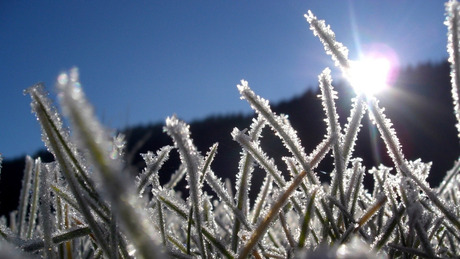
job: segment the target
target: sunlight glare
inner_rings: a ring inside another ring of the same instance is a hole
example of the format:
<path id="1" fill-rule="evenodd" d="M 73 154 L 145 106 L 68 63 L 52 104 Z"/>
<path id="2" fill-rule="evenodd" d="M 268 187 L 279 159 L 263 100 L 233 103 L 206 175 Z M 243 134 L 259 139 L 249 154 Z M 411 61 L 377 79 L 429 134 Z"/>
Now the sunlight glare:
<path id="1" fill-rule="evenodd" d="M 389 60 L 383 57 L 366 57 L 359 60 L 350 62 L 350 68 L 347 77 L 352 86 L 357 94 L 363 93 L 367 96 L 375 95 L 383 90 L 388 87 L 390 72 L 391 68 L 391 64 Z"/>

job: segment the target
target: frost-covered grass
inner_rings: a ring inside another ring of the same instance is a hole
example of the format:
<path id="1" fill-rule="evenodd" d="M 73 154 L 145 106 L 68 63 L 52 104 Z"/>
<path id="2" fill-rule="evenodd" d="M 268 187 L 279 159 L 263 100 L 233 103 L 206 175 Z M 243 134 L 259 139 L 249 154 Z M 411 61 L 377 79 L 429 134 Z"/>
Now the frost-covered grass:
<path id="1" fill-rule="evenodd" d="M 166 146 L 155 152 L 142 154 L 147 167 L 133 180 L 125 167 L 123 135 L 112 138 L 95 117 L 81 88 L 77 68 L 62 74 L 57 79 L 58 96 L 63 113 L 70 122 L 72 133 L 64 126 L 61 116 L 48 97 L 42 85 L 36 85 L 26 90 L 32 99 L 32 109 L 41 125 L 44 143 L 55 158 L 55 162 L 47 163 L 27 157 L 25 171 L 18 209 L 0 223 L 0 258 L 39 256 L 50 258 L 162 258 L 166 257 L 245 258 L 337 257 L 342 258 L 389 257 L 414 258 L 458 257 L 460 253 L 460 174 L 460 160 L 448 174 L 438 188 L 431 188 L 426 181 L 431 164 L 420 161 L 406 161 L 397 134 L 375 98 L 361 95 L 354 98 L 347 125 L 339 125 L 335 104 L 337 94 L 333 89 L 330 69 L 326 68 L 319 79 L 328 133 L 312 152 L 307 154 L 286 116 L 273 113 L 268 102 L 254 93 L 245 80 L 238 87 L 241 97 L 249 103 L 257 115 L 247 129 L 235 129 L 230 133 L 242 149 L 234 195 L 211 168 L 218 149 L 216 142 L 204 156 L 194 145 L 188 125 L 174 116 L 167 118 L 164 130 L 172 139 L 174 146 Z M 351 156 L 365 112 L 377 127 L 394 164 L 394 168 L 380 166 L 367 170 L 360 159 Z M 455 113 L 460 122 L 458 90 L 460 84 L 459 61 L 459 5 L 456 1 L 447 3 L 448 49 L 452 66 L 452 90 Z M 326 51 L 345 74 L 349 71 L 348 49 L 338 42 L 328 26 L 310 12 L 305 16 L 314 34 L 319 37 Z M 272 128 L 291 155 L 282 159 L 287 165 L 289 178 L 261 147 L 261 134 L 264 127 Z M 181 163 L 167 184 L 161 185 L 159 179 L 162 166 L 174 149 L 180 153 Z M 334 169 L 331 173 L 331 183 L 322 184 L 314 170 L 329 152 L 334 158 Z M 251 202 L 248 195 L 253 177 L 265 178 L 256 200 Z M 175 189 L 178 181 L 188 181 L 189 195 L 185 200 Z M 374 188 L 372 193 L 363 187 L 364 174 L 371 174 L 374 179 Z M 255 165 L 261 167 L 265 173 L 253 175 Z M 203 190 L 205 184 L 213 190 L 212 196 Z"/>

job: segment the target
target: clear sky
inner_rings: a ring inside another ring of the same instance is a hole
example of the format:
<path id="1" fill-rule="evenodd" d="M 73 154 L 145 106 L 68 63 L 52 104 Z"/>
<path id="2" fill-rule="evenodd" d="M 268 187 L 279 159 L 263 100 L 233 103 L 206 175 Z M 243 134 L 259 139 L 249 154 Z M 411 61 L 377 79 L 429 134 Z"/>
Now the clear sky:
<path id="1" fill-rule="evenodd" d="M 30 111 L 30 97 L 24 96 L 22 90 L 38 82 L 44 82 L 53 99 L 55 80 L 59 73 L 75 66 L 79 68 L 81 81 L 88 98 L 94 105 L 99 117 L 107 127 L 114 128 L 158 122 L 175 113 L 188 122 L 210 115 L 250 111 L 248 104 L 240 100 L 236 86 L 241 79 L 246 79 L 256 93 L 274 102 L 292 97 L 310 87 L 316 87 L 317 76 L 325 67 L 333 65 L 317 38 L 313 36 L 303 15 L 310 9 L 321 19 L 325 19 L 335 32 L 338 40 L 348 46 L 351 58 L 356 58 L 361 48 L 383 44 L 393 50 L 402 66 L 428 61 L 438 62 L 446 58 L 446 28 L 443 24 L 445 11 L 443 1 L 428 0 L 358 1 L 303 0 L 189 1 L 178 0 L 150 1 L 7 1 L 0 1 L 0 152 L 6 158 L 33 153 L 43 146 L 37 121 Z"/>

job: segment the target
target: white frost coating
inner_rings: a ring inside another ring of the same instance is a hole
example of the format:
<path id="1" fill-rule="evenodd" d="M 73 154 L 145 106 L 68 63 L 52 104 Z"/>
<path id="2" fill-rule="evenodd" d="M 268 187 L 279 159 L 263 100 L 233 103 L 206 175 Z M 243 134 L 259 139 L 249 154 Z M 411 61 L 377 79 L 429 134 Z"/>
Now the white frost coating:
<path id="1" fill-rule="evenodd" d="M 103 127 L 97 119 L 94 114 L 93 108 L 86 99 L 86 97 L 81 87 L 78 70 L 77 68 L 73 68 L 67 73 L 62 73 L 58 78 L 56 86 L 59 92 L 58 97 L 63 110 L 64 115 L 68 116 L 71 120 L 76 136 L 76 143 L 85 150 L 91 150 L 91 143 L 89 139 L 90 138 L 97 144 L 104 158 L 111 162 L 106 165 L 116 172 L 121 169 L 121 165 L 118 159 L 112 159 L 111 153 L 112 149 L 112 142 L 107 130 L 103 128 Z"/>
<path id="2" fill-rule="evenodd" d="M 363 103 L 362 96 L 356 97 L 358 98 L 353 98 L 352 103 L 352 107 L 350 115 L 347 119 L 347 123 L 345 126 L 345 132 L 343 136 L 342 134 L 343 140 L 342 139 L 343 146 L 344 163 L 346 167 L 352 155 L 357 138 L 359 132 L 362 125 L 361 121 L 366 111 L 366 107 Z"/>
<path id="3" fill-rule="evenodd" d="M 55 252 L 53 248 L 52 238 L 53 228 L 52 220 L 50 208 L 51 200 L 50 193 L 50 189 L 49 189 L 51 177 L 53 173 L 51 164 L 43 164 L 42 168 L 42 172 L 40 176 L 40 221 L 43 232 L 44 245 L 43 256 L 47 258 L 54 258 Z"/>
<path id="4" fill-rule="evenodd" d="M 200 169 L 201 173 L 200 184 L 203 183 L 204 179 L 206 176 L 207 172 L 211 171 L 212 172 L 211 168 L 211 164 L 213 161 L 217 153 L 218 143 L 216 142 L 211 146 L 209 150 L 206 154 L 205 158 L 203 160 L 202 165 Z M 229 191 L 228 189 L 226 190 L 231 192 L 231 188 Z"/>
<path id="5" fill-rule="evenodd" d="M 171 209 L 171 211 L 177 213 L 178 216 L 184 219 L 186 219 L 188 213 L 188 209 L 184 201 L 179 197 L 177 195 L 174 191 L 163 188 L 158 194 L 159 200 L 161 200 L 163 204 Z M 174 205 L 174 209 L 170 207 Z"/>
<path id="6" fill-rule="evenodd" d="M 156 248 L 155 233 L 152 226 L 149 222 L 147 212 L 142 210 L 134 186 L 123 171 L 122 165 L 120 159 L 113 159 L 111 155 L 113 144 L 110 138 L 107 130 L 105 130 L 95 116 L 92 107 L 87 100 L 80 84 L 78 69 L 73 67 L 68 73 L 62 73 L 58 78 L 57 83 L 58 95 L 64 114 L 69 117 L 75 133 L 77 145 L 83 150 L 87 150 L 86 155 L 97 173 L 95 175 L 100 178 L 103 185 L 99 188 L 99 192 L 104 193 L 111 202 L 116 215 L 120 220 L 124 229 L 132 240 L 140 257 L 150 254 L 158 256 L 162 253 Z M 106 247 L 103 252 L 108 253 L 108 249 Z M 104 240 L 99 240 L 99 242 L 104 242 Z"/>
<path id="7" fill-rule="evenodd" d="M 239 171 L 236 177 L 236 190 L 235 201 L 239 209 L 246 215 L 249 207 L 249 200 L 248 195 L 251 186 L 252 174 L 254 170 L 254 159 L 248 153 L 244 148 L 239 162 Z M 260 116 L 256 117 L 258 118 L 254 118 L 252 123 L 250 127 L 249 135 L 252 141 L 259 143 L 259 139 L 261 135 L 262 130 L 266 124 L 264 119 Z"/>
<path id="8" fill-rule="evenodd" d="M 184 162 L 190 167 L 195 169 L 198 175 L 198 170 L 201 166 L 202 162 L 202 157 L 199 153 L 190 136 L 190 132 L 189 127 L 186 123 L 180 120 L 174 115 L 171 117 L 166 118 L 166 125 L 164 129 L 173 139 L 175 145 L 179 152 L 182 152 L 181 155 L 187 155 L 183 152 L 187 151 L 190 156 L 189 157 L 183 156 Z M 185 160 L 190 158 L 190 161 Z"/>
<path id="9" fill-rule="evenodd" d="M 32 194 L 30 205 L 29 215 L 28 220 L 28 226 L 26 234 L 26 238 L 28 239 L 32 238 L 32 236 L 37 223 L 36 220 L 38 217 L 39 198 L 40 192 L 40 177 L 42 170 L 42 166 L 41 159 L 40 157 L 34 160 L 33 169 L 32 173 L 33 177 L 31 178 L 32 182 L 32 186 L 31 190 Z"/>
<path id="10" fill-rule="evenodd" d="M 45 90 L 43 85 L 39 83 L 25 90 L 23 94 L 29 94 L 32 99 L 31 105 L 32 111 L 37 116 L 37 120 L 39 120 L 42 131 L 42 139 L 44 143 L 47 148 L 51 153 L 55 154 L 56 150 L 53 149 L 50 143 L 50 136 L 47 135 L 43 127 L 44 127 L 43 123 L 45 123 L 39 116 L 39 112 L 43 111 L 47 121 L 48 122 L 53 125 L 54 129 L 57 131 L 60 136 L 70 148 L 73 154 L 77 157 L 76 153 L 76 148 L 70 140 L 69 133 L 68 129 L 64 129 L 62 119 L 56 108 L 53 105 L 51 100 L 49 99 L 48 94 Z M 63 149 L 62 145 L 59 144 L 59 148 Z M 53 138 L 57 138 L 59 136 L 52 136 Z M 67 152 L 62 151 L 63 154 Z"/>
<path id="11" fill-rule="evenodd" d="M 252 223 L 255 224 L 260 217 L 261 211 L 266 205 L 267 201 L 268 201 L 267 197 L 268 193 L 272 193 L 273 183 L 273 179 L 271 175 L 267 174 L 264 179 L 263 183 L 255 201 L 253 210 L 252 211 Z"/>
<path id="12" fill-rule="evenodd" d="M 330 138 L 326 138 L 316 146 L 314 150 L 310 153 L 307 159 L 307 160 L 311 166 L 312 169 L 316 168 L 319 164 L 320 160 L 321 162 L 325 156 L 329 151 L 330 150 L 333 143 L 333 138 L 329 137 Z M 319 180 L 316 175 L 313 176 L 315 177 L 317 182 L 319 183 Z"/>
<path id="13" fill-rule="evenodd" d="M 460 83 L 460 48 L 459 44 L 460 24 L 460 4 L 456 1 L 450 1 L 446 3 L 446 12 L 447 14 L 445 24 L 448 28 L 448 38 L 447 51 L 449 55 L 448 61 L 450 62 L 451 66 L 451 77 L 452 93 L 454 108 L 454 112 L 457 119 L 457 123 L 456 125 L 458 132 L 458 136 L 460 140 L 460 105 L 459 101 Z"/>
<path id="14" fill-rule="evenodd" d="M 178 120 L 177 116 L 167 117 L 165 129 L 168 135 L 173 139 L 174 143 L 180 154 L 181 160 L 187 167 L 187 174 L 186 178 L 190 187 L 190 193 L 193 209 L 194 218 L 196 225 L 196 229 L 200 230 L 203 226 L 201 217 L 202 211 L 202 201 L 201 203 L 202 190 L 200 180 L 200 169 L 202 166 L 203 159 L 197 150 L 190 136 L 189 126 L 185 122 Z M 200 252 L 204 255 L 206 254 L 204 244 L 203 232 L 197 231 L 198 232 Z"/>
<path id="15" fill-rule="evenodd" d="M 394 189 L 397 189 L 399 185 L 400 179 L 401 181 L 401 176 L 400 174 L 394 175 L 390 174 L 391 169 L 393 168 L 382 166 L 384 165 L 381 165 L 377 168 L 374 167 L 369 170 L 368 169 L 368 173 L 372 175 L 374 180 L 374 190 L 373 195 L 374 197 L 378 195 L 378 193 L 385 192 L 386 197 L 392 197 L 394 192 L 393 188 Z"/>
<path id="16" fill-rule="evenodd" d="M 211 200 L 213 197 L 205 194 L 204 196 L 203 194 L 203 203 L 205 226 L 207 228 L 211 231 L 211 233 L 215 235 L 217 232 L 217 228 L 218 228 L 216 223 L 214 213 L 213 214 L 214 209 Z"/>
<path id="17" fill-rule="evenodd" d="M 403 196 L 407 198 L 407 200 L 403 199 L 406 203 L 406 208 L 409 219 L 409 225 L 412 227 L 419 221 L 422 219 L 424 209 L 420 203 L 420 198 L 419 191 L 414 182 L 405 176 L 400 183 L 400 191 Z"/>
<path id="18" fill-rule="evenodd" d="M 365 167 L 363 166 L 362 165 L 362 159 L 358 158 L 351 160 L 352 166 L 352 168 L 350 168 L 345 171 L 344 178 L 345 181 L 344 186 L 348 186 L 348 189 L 346 189 L 345 196 L 348 208 L 352 206 L 350 204 L 353 199 L 351 199 L 351 195 L 353 191 L 357 189 L 356 187 L 358 184 L 358 188 L 361 189 L 363 188 L 362 183 L 363 175 L 365 171 Z"/>
<path id="19" fill-rule="evenodd" d="M 30 95 L 32 99 L 31 105 L 32 111 L 36 116 L 38 121 L 39 121 L 42 132 L 42 139 L 46 147 L 54 156 L 58 161 L 57 157 L 60 156 L 66 159 L 66 163 L 70 166 L 75 167 L 75 169 L 88 186 L 92 187 L 92 183 L 94 179 L 89 179 L 88 173 L 87 162 L 86 160 L 77 149 L 77 147 L 70 139 L 69 129 L 63 127 L 63 123 L 60 115 L 52 104 L 51 100 L 48 97 L 48 93 L 44 90 L 44 86 L 41 84 L 37 84 L 25 90 L 24 92 Z M 84 190 L 88 191 L 88 187 Z"/>
<path id="20" fill-rule="evenodd" d="M 338 99 L 337 93 L 333 88 L 332 84 L 331 71 L 329 68 L 325 68 L 319 77 L 319 84 L 321 91 L 321 96 L 323 108 L 325 112 L 328 119 L 326 121 L 328 126 L 327 129 L 327 135 L 329 136 L 333 135 L 337 136 L 337 140 L 341 142 L 341 129 L 340 125 L 338 121 L 339 117 L 334 100 Z"/>
<path id="21" fill-rule="evenodd" d="M 334 99 L 338 99 L 336 93 L 333 89 L 332 84 L 331 72 L 329 68 L 325 68 L 319 77 L 319 83 L 321 91 L 322 101 L 324 111 L 325 110 L 327 117 L 326 121 L 327 123 L 327 138 L 333 138 L 333 149 L 334 157 L 335 175 L 332 181 L 332 195 L 335 195 L 338 188 L 342 204 L 345 203 L 343 192 L 343 174 L 345 169 L 344 160 L 342 149 L 341 136 L 341 130 L 340 125 L 338 121 L 338 116 L 336 108 Z"/>
<path id="22" fill-rule="evenodd" d="M 242 80 L 240 85 L 237 85 L 239 91 L 242 99 L 246 99 L 257 113 L 264 118 L 276 134 L 281 140 L 286 148 L 293 154 L 302 166 L 304 170 L 308 172 L 308 179 L 314 183 L 319 183 L 310 169 L 310 166 L 307 161 L 307 157 L 295 130 L 293 128 L 286 117 L 276 115 L 275 113 L 271 111 L 268 101 L 255 94 L 249 87 L 247 81 Z"/>
<path id="23" fill-rule="evenodd" d="M 98 173 L 91 175 L 97 178 L 99 183 L 105 183 L 107 187 L 101 192 L 113 196 L 109 199 L 115 199 L 120 193 L 127 192 L 130 187 L 128 183 L 125 179 L 126 175 L 118 173 L 122 171 L 122 166 L 119 159 L 113 159 L 112 154 L 113 144 L 107 130 L 102 126 L 95 116 L 91 104 L 87 101 L 79 80 L 78 68 L 73 68 L 67 73 L 62 73 L 58 78 L 56 88 L 57 86 L 59 100 L 65 115 L 69 117 L 75 136 L 75 144 L 82 150 L 86 151 L 85 156 Z"/>
<path id="24" fill-rule="evenodd" d="M 208 171 L 205 177 L 206 181 L 209 185 L 216 193 L 221 202 L 223 202 L 227 204 L 227 206 L 232 207 L 234 210 L 234 206 L 227 189 L 220 178 L 217 177 L 212 170 L 208 170 Z"/>
<path id="25" fill-rule="evenodd" d="M 237 218 L 245 225 L 247 229 L 251 229 L 251 225 L 247 222 L 246 218 L 243 214 L 233 203 L 230 195 L 229 194 L 227 189 L 222 182 L 214 173 L 212 170 L 208 170 L 208 171 L 205 177 L 206 181 L 212 189 L 217 195 L 221 202 L 225 203 L 233 212 L 236 218 Z"/>
<path id="26" fill-rule="evenodd" d="M 24 238 L 26 233 L 26 226 L 27 222 L 26 221 L 27 209 L 29 198 L 31 194 L 30 190 L 31 186 L 31 180 L 34 163 L 32 157 L 26 156 L 25 162 L 25 166 L 24 175 L 22 181 L 22 186 L 19 199 L 18 224 L 18 233 L 17 233 L 19 237 Z"/>
<path id="27" fill-rule="evenodd" d="M 406 169 L 405 160 L 399 140 L 396 135 L 394 128 L 392 127 L 392 123 L 390 119 L 386 118 L 384 112 L 384 108 L 378 107 L 378 102 L 374 97 L 370 102 L 369 113 L 371 121 L 376 125 L 385 144 L 388 152 L 393 161 L 395 165 L 397 170 L 402 172 L 404 174 L 409 173 L 403 171 Z"/>
<path id="28" fill-rule="evenodd" d="M 232 132 L 232 136 L 234 140 L 240 144 L 257 162 L 265 171 L 272 175 L 276 183 L 281 187 L 286 187 L 286 182 L 282 175 L 281 171 L 277 167 L 273 159 L 268 157 L 258 144 L 252 141 L 249 136 L 245 134 L 245 130 L 241 131 L 236 127 Z"/>
<path id="29" fill-rule="evenodd" d="M 341 43 L 336 41 L 335 37 L 335 33 L 331 30 L 330 26 L 326 24 L 324 20 L 318 20 L 316 16 L 309 10 L 307 14 L 304 15 L 310 25 L 310 29 L 313 31 L 314 35 L 318 37 L 323 45 L 325 50 L 326 54 L 330 55 L 335 63 L 335 65 L 340 67 L 344 71 L 349 68 L 348 53 L 348 49 Z"/>
<path id="30" fill-rule="evenodd" d="M 301 168 L 298 168 L 298 166 L 295 159 L 291 157 L 282 157 L 282 159 L 286 164 L 292 178 L 293 178 L 300 172 Z"/>
<path id="31" fill-rule="evenodd" d="M 421 181 L 427 184 L 427 181 L 426 181 L 430 171 L 432 164 L 432 162 L 426 163 L 422 162 L 421 159 L 418 159 L 414 161 L 408 161 L 408 166 L 412 174 L 416 177 Z"/>
<path id="32" fill-rule="evenodd" d="M 235 214 L 241 214 L 245 220 L 248 216 L 249 208 L 250 204 L 249 197 L 249 192 L 251 187 L 252 173 L 253 175 L 255 161 L 253 157 L 243 148 L 239 162 L 239 170 L 236 176 L 236 195 L 234 196 L 237 212 L 239 212 Z M 257 118 L 253 118 L 252 122 L 250 126 L 249 136 L 252 141 L 259 143 L 259 139 L 261 135 L 263 129 L 266 124 L 265 120 L 260 114 Z M 241 240 L 236 237 L 239 237 L 239 232 L 241 229 L 241 224 L 242 220 L 238 220 L 233 226 L 232 250 L 236 251 Z"/>
<path id="33" fill-rule="evenodd" d="M 145 186 L 150 183 L 153 187 L 153 190 L 160 190 L 161 188 L 159 180 L 158 172 L 164 163 L 168 160 L 170 151 L 174 148 L 171 146 L 165 146 L 156 152 L 156 156 L 150 151 L 144 154 L 141 154 L 146 164 L 146 166 L 136 182 L 139 194 L 141 195 L 144 191 Z"/>

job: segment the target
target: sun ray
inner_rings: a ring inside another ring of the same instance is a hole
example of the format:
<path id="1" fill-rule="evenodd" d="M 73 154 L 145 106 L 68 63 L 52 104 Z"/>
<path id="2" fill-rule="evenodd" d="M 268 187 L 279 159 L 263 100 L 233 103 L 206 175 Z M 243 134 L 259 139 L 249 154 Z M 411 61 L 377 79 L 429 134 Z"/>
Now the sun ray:
<path id="1" fill-rule="evenodd" d="M 373 95 L 383 90 L 388 87 L 388 81 L 391 68 L 391 63 L 387 58 L 383 57 L 374 57 L 368 56 L 359 60 L 350 62 L 350 68 L 346 76 L 349 81 L 357 94 L 363 93 L 368 96 Z"/>

